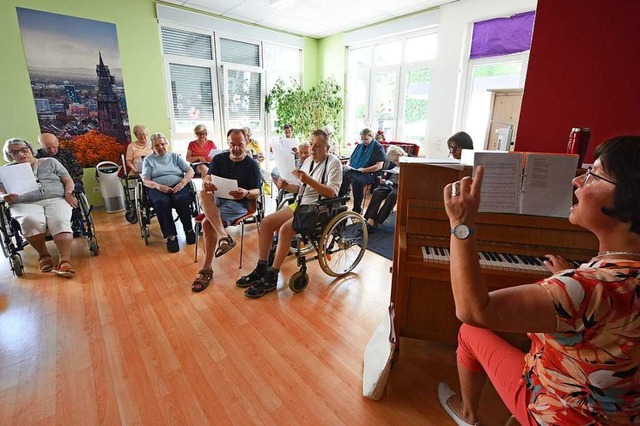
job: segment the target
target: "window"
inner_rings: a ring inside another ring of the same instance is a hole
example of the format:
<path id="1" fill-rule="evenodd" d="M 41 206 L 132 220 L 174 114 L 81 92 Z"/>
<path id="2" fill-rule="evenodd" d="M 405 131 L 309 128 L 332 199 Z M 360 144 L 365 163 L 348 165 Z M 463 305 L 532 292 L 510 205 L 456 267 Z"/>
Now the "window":
<path id="1" fill-rule="evenodd" d="M 383 130 L 386 140 L 412 142 L 420 144 L 425 141 L 428 127 L 429 93 L 432 69 L 437 53 L 438 34 L 432 31 L 411 34 L 361 46 L 349 47 L 347 64 L 346 141 L 348 145 L 358 140 L 362 127 L 371 127 L 374 131 Z"/>
<path id="2" fill-rule="evenodd" d="M 220 148 L 226 145 L 226 133 L 228 129 L 247 126 L 251 128 L 254 138 L 263 144 L 263 150 L 271 128 L 265 119 L 264 104 L 266 92 L 280 78 L 301 80 L 301 49 L 236 37 L 216 36 L 211 32 L 177 28 L 161 25 L 162 47 L 171 123 L 171 139 L 173 151 L 186 154 L 188 142 L 194 139 L 193 130 L 197 124 L 207 125 L 209 136 Z"/>

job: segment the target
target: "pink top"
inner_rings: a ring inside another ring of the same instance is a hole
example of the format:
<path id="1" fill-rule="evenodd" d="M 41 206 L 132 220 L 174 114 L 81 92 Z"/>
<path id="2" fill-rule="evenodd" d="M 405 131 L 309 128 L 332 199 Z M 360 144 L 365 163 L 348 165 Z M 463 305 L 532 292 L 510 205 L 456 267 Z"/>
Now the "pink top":
<path id="1" fill-rule="evenodd" d="M 210 161 L 209 153 L 210 153 L 212 149 L 216 149 L 216 146 L 214 142 L 208 139 L 205 144 L 201 147 L 197 140 L 195 140 L 190 142 L 187 149 L 191 152 L 191 156 L 198 157 L 203 157 Z"/>

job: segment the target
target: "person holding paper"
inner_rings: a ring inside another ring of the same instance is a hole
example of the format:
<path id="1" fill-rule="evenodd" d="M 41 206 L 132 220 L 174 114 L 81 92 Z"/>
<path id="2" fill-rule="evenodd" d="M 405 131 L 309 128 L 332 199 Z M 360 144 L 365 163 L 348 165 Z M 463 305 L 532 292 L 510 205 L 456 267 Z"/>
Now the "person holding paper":
<path id="1" fill-rule="evenodd" d="M 289 251 L 291 239 L 296 234 L 292 226 L 294 212 L 298 205 L 314 203 L 321 198 L 329 198 L 336 197 L 341 184 L 342 178 L 341 164 L 338 158 L 329 154 L 328 135 L 322 130 L 317 130 L 312 133 L 311 158 L 307 159 L 300 169 L 294 172 L 296 178 L 302 182 L 302 186 L 287 182 L 283 178 L 279 180 L 278 187 L 289 192 L 299 192 L 296 202 L 269 215 L 263 219 L 259 236 L 258 264 L 251 273 L 238 279 L 236 285 L 242 288 L 247 288 L 244 293 L 246 297 L 257 298 L 276 289 L 277 285 L 279 270 Z M 273 240 L 273 234 L 278 233 L 278 243 L 273 264 L 268 266 L 268 256 Z"/>
<path id="2" fill-rule="evenodd" d="M 374 140 L 372 129 L 366 128 L 360 131 L 361 143 L 357 145 L 350 158 L 349 165 L 345 167 L 340 194 L 347 194 L 350 185 L 353 191 L 353 211 L 361 214 L 365 186 L 373 184 L 375 174 L 381 169 L 385 160 L 385 154 L 384 149 L 380 143 Z"/>
<path id="3" fill-rule="evenodd" d="M 142 164 L 143 158 L 153 153 L 153 150 L 150 145 L 148 138 L 148 131 L 144 125 L 136 124 L 133 129 L 133 132 L 136 137 L 136 141 L 131 142 L 127 147 L 125 157 L 125 161 L 130 174 L 137 176 L 142 172 Z"/>
<path id="4" fill-rule="evenodd" d="M 42 148 L 37 151 L 36 158 L 43 158 L 47 157 L 54 158 L 60 162 L 68 171 L 75 184 L 75 189 L 78 191 L 84 191 L 82 180 L 84 170 L 76 158 L 72 151 L 65 149 L 59 148 L 59 142 L 57 137 L 50 133 L 42 133 L 38 139 Z"/>
<path id="5" fill-rule="evenodd" d="M 369 232 L 375 232 L 375 229 L 386 220 L 394 208 L 397 200 L 397 196 L 399 177 L 398 171 L 394 169 L 398 167 L 400 157 L 408 154 L 401 148 L 394 145 L 389 145 L 387 149 L 387 157 L 382 169 L 386 170 L 379 178 L 379 184 L 373 192 L 372 196 L 364 216 L 367 220 L 367 227 Z M 394 170 L 394 172 L 389 171 Z"/>
<path id="6" fill-rule="evenodd" d="M 5 160 L 11 163 L 4 166 L 8 169 L 26 164 L 34 175 L 28 176 L 35 180 L 35 189 L 22 193 L 7 193 L 8 182 L 4 182 L 0 187 L 0 191 L 3 195 L 3 199 L 8 205 L 12 216 L 20 225 L 23 235 L 39 255 L 39 271 L 44 272 L 52 272 L 67 278 L 73 277 L 76 271 L 70 263 L 71 249 L 73 237 L 71 222 L 72 209 L 78 206 L 78 201 L 73 195 L 74 183 L 68 172 L 56 158 L 35 159 L 35 148 L 25 140 L 13 137 L 5 142 L 3 151 Z M 59 261 L 55 267 L 51 256 L 46 245 L 45 239 L 47 228 L 52 236 L 59 253 Z"/>
<path id="7" fill-rule="evenodd" d="M 173 253 L 180 251 L 176 228 L 171 210 L 175 209 L 182 224 L 187 244 L 194 244 L 196 240 L 190 213 L 191 196 L 188 186 L 194 175 L 192 168 L 183 158 L 176 154 L 167 151 L 168 141 L 162 133 L 151 134 L 151 142 L 154 153 L 144 158 L 141 177 L 149 198 L 153 205 L 163 236 L 166 240 L 166 245 L 168 252 Z"/>
<path id="8" fill-rule="evenodd" d="M 461 159 L 461 153 L 462 149 L 468 149 L 473 150 L 473 142 L 471 137 L 465 132 L 461 131 L 456 133 L 449 138 L 447 142 L 447 146 L 449 150 L 449 156 L 459 160 Z"/>
<path id="9" fill-rule="evenodd" d="M 204 214 L 202 222 L 205 244 L 205 258 L 201 269 L 192 284 L 191 288 L 193 292 L 200 292 L 207 288 L 211 281 L 213 276 L 212 262 L 214 257 L 219 257 L 227 253 L 235 247 L 236 243 L 226 232 L 225 227 L 248 212 L 249 204 L 249 199 L 257 199 L 260 195 L 261 176 L 258 165 L 248 154 L 246 147 L 246 136 L 243 129 L 231 129 L 227 134 L 230 150 L 217 155 L 212 160 L 207 174 L 203 180 L 203 190 L 200 198 Z M 237 188 L 222 194 L 213 182 L 212 176 L 237 181 Z"/>
<path id="10" fill-rule="evenodd" d="M 212 141 L 207 139 L 208 132 L 206 126 L 202 124 L 199 124 L 193 129 L 197 139 L 189 143 L 186 156 L 188 162 L 193 163 L 197 163 L 194 170 L 199 173 L 202 177 L 206 176 L 209 164 L 212 158 L 210 154 L 212 150 L 216 149 L 216 144 Z"/>
<path id="11" fill-rule="evenodd" d="M 310 155 L 310 146 L 309 142 L 302 142 L 298 145 L 297 156 L 295 163 L 296 163 L 296 168 L 300 168 L 304 162 Z"/>
<path id="12" fill-rule="evenodd" d="M 444 188 L 444 200 L 451 227 L 450 256 L 451 281 L 457 317 L 464 323 L 459 330 L 457 357 L 462 395 L 455 395 L 444 382 L 438 388 L 439 402 L 457 425 L 477 425 L 480 393 L 488 377 L 511 412 L 521 425 L 633 424 L 640 418 L 638 399 L 640 384 L 640 183 L 640 136 L 613 137 L 596 148 L 594 164 L 584 175 L 572 179 L 577 202 L 571 209 L 569 221 L 591 231 L 599 240 L 599 254 L 576 269 L 558 256 L 547 255 L 546 266 L 554 275 L 539 282 L 489 292 L 481 277 L 475 237 L 475 220 L 480 202 L 483 167 L 477 168 L 473 179 L 467 177 Z M 533 343 L 526 355 L 489 330 L 527 334 Z"/>
<path id="13" fill-rule="evenodd" d="M 252 137 L 252 133 L 250 127 L 242 127 L 245 133 L 247 138 L 247 142 L 246 149 L 250 152 L 253 159 L 260 163 L 264 161 L 264 156 L 261 149 L 259 142 Z"/>

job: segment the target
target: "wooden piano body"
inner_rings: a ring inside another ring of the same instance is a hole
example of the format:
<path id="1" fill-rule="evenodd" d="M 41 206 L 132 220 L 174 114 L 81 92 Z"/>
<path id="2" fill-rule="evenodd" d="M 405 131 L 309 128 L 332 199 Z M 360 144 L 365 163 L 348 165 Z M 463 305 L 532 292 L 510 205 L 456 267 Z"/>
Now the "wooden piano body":
<path id="1" fill-rule="evenodd" d="M 395 307 L 395 326 L 396 336 L 446 342 L 455 345 L 460 322 L 456 319 L 448 263 L 424 263 L 421 246 L 449 247 L 450 228 L 443 202 L 443 188 L 447 184 L 472 174 L 470 166 L 461 170 L 426 164 L 401 162 L 393 263 L 391 301 Z M 539 256 L 551 253 L 560 255 L 568 259 L 587 260 L 597 252 L 597 239 L 588 231 L 570 224 L 568 219 L 510 214 L 480 213 L 475 225 L 479 251 Z M 549 274 L 511 270 L 482 269 L 482 277 L 489 291 L 538 281 Z M 502 334 L 505 338 L 523 349 L 527 346 L 526 335 Z"/>

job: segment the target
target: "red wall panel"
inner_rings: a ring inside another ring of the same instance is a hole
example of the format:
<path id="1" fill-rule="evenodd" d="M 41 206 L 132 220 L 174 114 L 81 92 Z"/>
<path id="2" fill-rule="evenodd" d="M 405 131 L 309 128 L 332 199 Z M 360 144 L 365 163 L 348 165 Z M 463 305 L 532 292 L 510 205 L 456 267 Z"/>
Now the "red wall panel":
<path id="1" fill-rule="evenodd" d="M 551 152 L 565 152 L 571 127 L 589 127 L 592 131 L 590 147 L 586 160 L 590 163 L 594 146 L 612 136 L 624 134 L 640 134 L 640 0 L 538 0 L 535 25 L 516 143 L 516 149 L 520 151 Z"/>

